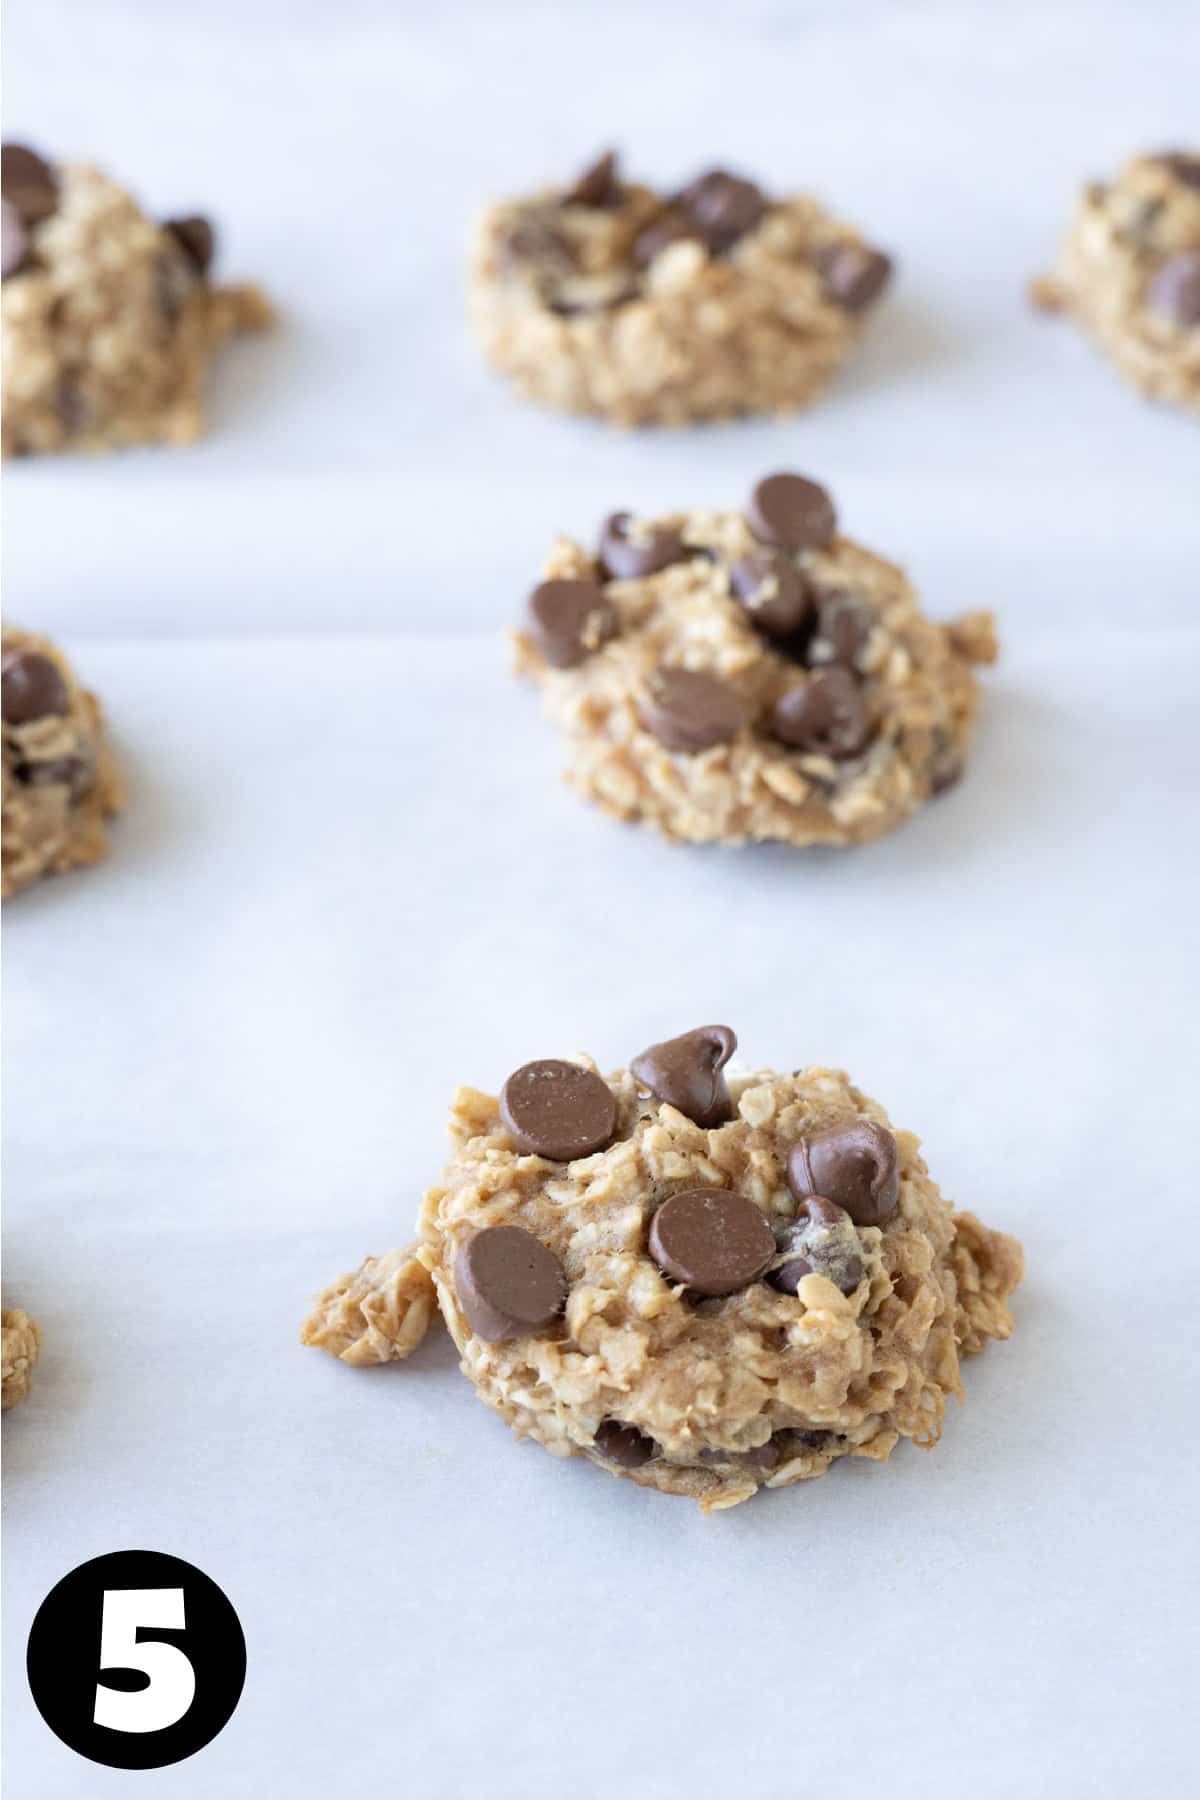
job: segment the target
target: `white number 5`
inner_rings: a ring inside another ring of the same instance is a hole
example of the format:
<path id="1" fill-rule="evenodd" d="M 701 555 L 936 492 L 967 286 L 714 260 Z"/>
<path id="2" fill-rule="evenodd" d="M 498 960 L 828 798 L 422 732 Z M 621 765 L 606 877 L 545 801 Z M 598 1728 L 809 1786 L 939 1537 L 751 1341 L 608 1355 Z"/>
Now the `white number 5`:
<path id="1" fill-rule="evenodd" d="M 184 1589 L 176 1588 L 105 1590 L 103 1596 L 99 1666 L 101 1677 L 106 1670 L 129 1669 L 144 1672 L 149 1684 L 135 1692 L 123 1692 L 97 1682 L 94 1723 L 124 1733 L 150 1733 L 165 1729 L 182 1718 L 192 1704 L 196 1686 L 194 1667 L 181 1649 L 169 1643 L 138 1640 L 138 1629 L 182 1630 L 185 1625 Z"/>

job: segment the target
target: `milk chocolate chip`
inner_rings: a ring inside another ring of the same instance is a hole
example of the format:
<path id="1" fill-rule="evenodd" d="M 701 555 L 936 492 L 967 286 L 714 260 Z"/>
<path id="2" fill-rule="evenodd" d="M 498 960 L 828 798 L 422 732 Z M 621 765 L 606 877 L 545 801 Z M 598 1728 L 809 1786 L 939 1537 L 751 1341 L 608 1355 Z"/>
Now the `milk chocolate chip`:
<path id="1" fill-rule="evenodd" d="M 816 258 L 817 267 L 827 296 L 847 312 L 855 313 L 863 310 L 879 297 L 890 280 L 893 264 L 888 256 L 866 245 L 848 242 L 827 247 Z"/>
<path id="2" fill-rule="evenodd" d="M 521 1151 L 565 1163 L 594 1153 L 606 1147 L 616 1130 L 617 1110 L 615 1096 L 599 1075 L 576 1064 L 549 1058 L 526 1063 L 507 1078 L 500 1096 L 501 1121 Z"/>
<path id="3" fill-rule="evenodd" d="M 671 206 L 659 213 L 642 228 L 633 245 L 632 258 L 635 268 L 644 269 L 663 251 L 678 242 L 698 239 L 700 234 L 692 221 L 680 206 Z"/>
<path id="4" fill-rule="evenodd" d="M 724 1296 L 744 1288 L 759 1278 L 776 1252 L 775 1237 L 763 1213 L 752 1201 L 732 1191 L 719 1189 L 691 1189 L 678 1193 L 661 1204 L 653 1216 L 648 1240 L 650 1254 L 661 1270 L 673 1280 L 704 1296 Z"/>
<path id="5" fill-rule="evenodd" d="M 869 734 L 866 712 L 861 693 L 853 676 L 845 669 L 834 667 L 812 675 L 804 684 L 786 692 L 775 706 L 770 719 L 771 730 L 782 742 L 836 759 L 851 757 L 863 749 Z"/>
<path id="6" fill-rule="evenodd" d="M 795 1295 L 803 1277 L 813 1273 L 826 1277 L 845 1294 L 854 1292 L 863 1278 L 865 1270 L 853 1221 L 845 1210 L 822 1197 L 814 1195 L 799 1203 L 795 1220 L 780 1236 L 777 1248 L 789 1258 L 767 1276 L 768 1283 L 780 1291 Z"/>
<path id="7" fill-rule="evenodd" d="M 734 1114 L 723 1070 L 737 1047 L 735 1032 L 721 1024 L 699 1028 L 649 1047 L 632 1060 L 630 1068 L 637 1081 L 660 1100 L 672 1106 L 705 1129 L 713 1129 L 728 1122 Z"/>
<path id="8" fill-rule="evenodd" d="M 595 208 L 607 208 L 619 203 L 621 188 L 617 176 L 617 153 L 611 149 L 601 154 L 577 179 L 564 196 L 564 203 Z"/>
<path id="9" fill-rule="evenodd" d="M 542 583 L 533 591 L 528 604 L 527 629 L 546 662 L 558 669 L 575 666 L 616 634 L 618 623 L 618 614 L 598 583 L 587 579 L 556 579 Z"/>
<path id="10" fill-rule="evenodd" d="M 0 220 L 2 224 L 2 237 L 0 241 L 0 278 L 7 280 L 11 276 L 19 273 L 24 266 L 29 248 L 29 236 L 28 231 L 15 205 L 7 199 L 1 199 L 0 204 Z"/>
<path id="11" fill-rule="evenodd" d="M 488 1342 L 500 1342 L 546 1330 L 562 1312 L 567 1292 L 567 1280 L 557 1257 L 530 1232 L 514 1225 L 479 1230 L 459 1251 L 455 1263 L 455 1287 L 459 1303 L 474 1334 Z"/>
<path id="12" fill-rule="evenodd" d="M 759 224 L 766 210 L 766 200 L 761 190 L 752 182 L 718 169 L 707 172 L 695 180 L 680 194 L 678 203 L 710 251 L 715 254 L 722 254 Z"/>
<path id="13" fill-rule="evenodd" d="M 20 144 L 7 143 L 0 146 L 0 189 L 3 197 L 13 205 L 26 226 L 35 225 L 51 215 L 56 209 L 58 198 L 57 178 L 49 164 L 34 151 Z"/>
<path id="14" fill-rule="evenodd" d="M 843 1209 L 857 1226 L 881 1225 L 895 1212 L 899 1196 L 899 1174 L 896 1140 L 889 1130 L 867 1119 L 859 1118 L 801 1139 L 789 1153 L 787 1172 L 789 1188 L 799 1200 L 819 1195 Z"/>
<path id="15" fill-rule="evenodd" d="M 69 692 L 65 679 L 52 659 L 38 652 L 15 650 L 4 653 L 0 670 L 3 722 L 17 727 L 47 716 L 65 716 L 69 710 Z"/>
<path id="16" fill-rule="evenodd" d="M 599 545 L 599 556 L 607 574 L 613 579 L 632 579 L 645 577 L 686 558 L 691 554 L 684 546 L 679 530 L 673 526 L 643 524 L 626 511 L 609 516 L 603 525 Z"/>
<path id="17" fill-rule="evenodd" d="M 200 275 L 206 275 L 212 263 L 215 247 L 215 236 L 211 222 L 200 214 L 167 220 L 164 229 L 176 240 Z"/>
<path id="18" fill-rule="evenodd" d="M 635 1468 L 643 1466 L 658 1454 L 658 1446 L 655 1440 L 640 1431 L 637 1427 L 614 1420 L 606 1420 L 598 1427 L 593 1441 L 595 1450 L 607 1460 L 625 1468 Z"/>
<path id="19" fill-rule="evenodd" d="M 836 512 L 829 493 L 818 484 L 804 477 L 788 473 L 777 473 L 761 480 L 753 491 L 747 510 L 747 518 L 756 536 L 765 541 L 789 549 L 824 548 L 834 540 L 837 528 Z"/>
<path id="20" fill-rule="evenodd" d="M 638 708 L 644 725 L 668 750 L 697 753 L 735 737 L 745 721 L 745 709 L 739 695 L 723 680 L 706 672 L 671 668 L 658 670 Z"/>
<path id="21" fill-rule="evenodd" d="M 806 623 L 812 609 L 811 591 L 804 575 L 789 557 L 779 551 L 761 550 L 734 564 L 730 571 L 731 583 L 735 593 L 756 626 L 771 637 L 789 637 Z"/>
<path id="22" fill-rule="evenodd" d="M 1191 251 L 1174 256 L 1162 266 L 1150 284 L 1147 299 L 1152 310 L 1184 329 L 1200 323 L 1200 251 Z"/>

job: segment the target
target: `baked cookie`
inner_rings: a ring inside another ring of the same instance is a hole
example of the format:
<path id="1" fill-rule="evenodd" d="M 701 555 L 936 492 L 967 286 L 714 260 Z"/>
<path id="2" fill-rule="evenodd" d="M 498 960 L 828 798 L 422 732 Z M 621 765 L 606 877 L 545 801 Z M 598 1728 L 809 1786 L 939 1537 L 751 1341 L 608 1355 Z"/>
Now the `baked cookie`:
<path id="1" fill-rule="evenodd" d="M 516 668 L 540 684 L 546 712 L 568 740 L 568 782 L 620 820 L 645 820 L 669 839 L 728 843 L 779 838 L 795 845 L 856 843 L 889 832 L 960 776 L 977 699 L 971 665 L 995 659 L 992 615 L 975 612 L 943 626 L 926 620 L 902 571 L 839 534 L 833 501 L 822 487 L 799 475 L 775 474 L 759 482 L 744 512 L 690 512 L 646 520 L 621 511 L 606 520 L 594 555 L 569 540 L 555 544 L 514 641 Z"/>
<path id="2" fill-rule="evenodd" d="M 1148 396 L 1193 409 L 1200 408 L 1200 153 L 1173 151 L 1132 158 L 1112 183 L 1091 182 L 1085 189 L 1051 275 L 1033 284 L 1033 298 L 1040 307 L 1067 312 L 1089 332 L 1125 376 Z"/>
<path id="3" fill-rule="evenodd" d="M 729 1028 L 711 1025 L 652 1046 L 605 1080 L 589 1058 L 533 1061 L 510 1075 L 498 1097 L 461 1087 L 451 1107 L 452 1154 L 441 1181 L 425 1197 L 415 1246 L 367 1261 L 320 1296 L 301 1339 L 358 1366 L 408 1357 L 439 1307 L 476 1391 L 521 1436 L 530 1436 L 556 1455 L 584 1454 L 612 1473 L 717 1509 L 818 1474 L 848 1454 L 886 1460 L 901 1436 L 928 1448 L 938 1441 L 947 1394 L 962 1397 L 959 1359 L 1012 1332 L 1007 1299 L 1023 1273 L 1020 1245 L 943 1201 L 909 1132 L 892 1130 L 883 1111 L 836 1070 L 736 1073 L 726 1067 L 737 1043 Z"/>
<path id="4" fill-rule="evenodd" d="M 80 687 L 64 656 L 47 640 L 6 625 L 0 655 L 3 726 L 3 897 L 9 897 L 40 877 L 99 862 L 107 855 L 105 821 L 121 809 L 123 798 L 120 777 L 96 696 Z"/>
<path id="5" fill-rule="evenodd" d="M 0 1313 L 0 1358 L 2 1381 L 0 1396 L 0 1410 L 6 1410 L 21 1403 L 28 1395 L 33 1370 L 41 1353 L 42 1335 L 40 1326 L 23 1311 L 17 1309 Z"/>
<path id="6" fill-rule="evenodd" d="M 868 312 L 889 281 L 891 260 L 804 194 L 772 200 L 750 180 L 712 169 L 672 196 L 621 180 L 611 151 L 571 184 L 491 207 L 480 221 L 472 253 L 470 295 L 473 320 L 490 361 L 528 398 L 549 407 L 605 417 L 619 425 L 682 424 L 752 413 L 783 413 L 809 405 L 856 347 Z"/>
<path id="7" fill-rule="evenodd" d="M 71 449 L 103 450 L 150 442 L 188 443 L 203 431 L 202 388 L 210 356 L 221 340 L 237 332 L 262 329 L 272 320 L 271 308 L 255 287 L 216 287 L 209 278 L 215 235 L 206 218 L 188 217 L 157 223 L 145 217 L 133 199 L 93 168 L 72 164 L 52 166 L 27 147 L 3 145 L 3 454 L 7 456 Z"/>

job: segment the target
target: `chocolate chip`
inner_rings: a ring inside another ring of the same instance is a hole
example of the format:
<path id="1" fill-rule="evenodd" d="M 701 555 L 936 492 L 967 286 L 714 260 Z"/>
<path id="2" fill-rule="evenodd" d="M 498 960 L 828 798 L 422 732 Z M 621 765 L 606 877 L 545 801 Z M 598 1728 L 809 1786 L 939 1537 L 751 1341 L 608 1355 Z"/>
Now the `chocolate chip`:
<path id="1" fill-rule="evenodd" d="M 872 627 L 872 617 L 865 607 L 849 596 L 835 594 L 821 604 L 818 625 L 808 647 L 808 661 L 813 665 L 835 665 L 848 669 L 854 669 L 859 654 L 868 641 Z"/>
<path id="2" fill-rule="evenodd" d="M 51 166 L 27 146 L 11 143 L 0 146 L 0 189 L 3 195 L 16 209 L 26 226 L 35 225 L 51 215 L 56 209 L 58 198 L 58 183 Z"/>
<path id="3" fill-rule="evenodd" d="M 1167 168 L 1180 181 L 1191 188 L 1200 189 L 1200 155 L 1182 151 L 1166 151 L 1158 154 L 1154 159 Z"/>
<path id="4" fill-rule="evenodd" d="M 455 1263 L 455 1285 L 459 1303 L 474 1334 L 488 1342 L 500 1342 L 546 1330 L 560 1314 L 565 1303 L 568 1282 L 558 1258 L 530 1232 L 517 1226 L 498 1226 L 480 1230 L 459 1250 Z"/>
<path id="5" fill-rule="evenodd" d="M 735 1032 L 721 1024 L 699 1028 L 649 1047 L 633 1059 L 629 1068 L 637 1081 L 661 1101 L 667 1103 L 707 1130 L 727 1123 L 734 1114 L 723 1070 L 737 1047 Z"/>
<path id="6" fill-rule="evenodd" d="M 665 209 L 649 221 L 638 234 L 632 247 L 632 260 L 635 268 L 644 269 L 663 251 L 678 242 L 698 239 L 699 235 L 697 228 L 685 212 L 676 205 Z"/>
<path id="7" fill-rule="evenodd" d="M 710 171 L 694 180 L 679 196 L 679 204 L 710 250 L 716 254 L 723 253 L 759 224 L 766 209 L 766 200 L 761 190 L 753 183 L 718 169 Z"/>
<path id="8" fill-rule="evenodd" d="M 607 1084 L 595 1073 L 574 1063 L 544 1058 L 524 1065 L 508 1077 L 500 1096 L 500 1114 L 505 1127 L 521 1151 L 564 1163 L 590 1155 L 606 1147 L 616 1130 L 617 1103 Z"/>
<path id="9" fill-rule="evenodd" d="M 742 1195 L 723 1189 L 689 1189 L 676 1194 L 661 1204 L 653 1216 L 648 1241 L 650 1255 L 666 1275 L 697 1293 L 708 1296 L 727 1295 L 747 1287 L 761 1276 L 776 1251 L 772 1230 L 761 1210 Z"/>
<path id="10" fill-rule="evenodd" d="M 1159 270 L 1150 285 L 1147 298 L 1150 308 L 1184 329 L 1200 323 L 1200 251 L 1191 251 L 1174 256 Z"/>
<path id="11" fill-rule="evenodd" d="M 864 747 L 869 735 L 867 716 L 861 693 L 853 676 L 846 670 L 835 667 L 812 675 L 807 682 L 786 692 L 777 703 L 770 717 L 770 730 L 784 743 L 838 760 L 856 755 Z"/>
<path id="12" fill-rule="evenodd" d="M 834 540 L 837 528 L 836 512 L 830 496 L 822 486 L 799 475 L 778 473 L 761 480 L 754 490 L 747 511 L 748 522 L 757 537 L 788 549 L 824 548 Z"/>
<path id="13" fill-rule="evenodd" d="M 46 655 L 32 651 L 11 650 L 4 653 L 0 669 L 0 688 L 3 722 L 12 726 L 23 725 L 47 716 L 66 716 L 70 703 L 68 686 L 56 663 Z"/>
<path id="14" fill-rule="evenodd" d="M 43 760 L 31 760 L 17 764 L 15 772 L 18 780 L 30 787 L 63 786 L 68 787 L 70 800 L 74 803 L 93 788 L 95 780 L 95 765 L 93 757 L 81 749 L 79 754 Z"/>
<path id="15" fill-rule="evenodd" d="M 659 670 L 638 706 L 643 725 L 669 750 L 696 753 L 735 737 L 745 721 L 745 709 L 739 695 L 723 680 L 706 672 L 669 668 Z"/>
<path id="16" fill-rule="evenodd" d="M 596 208 L 608 208 L 620 202 L 621 187 L 617 177 L 617 152 L 610 150 L 601 154 L 577 179 L 564 195 L 564 203 Z"/>
<path id="17" fill-rule="evenodd" d="M 787 1171 L 789 1187 L 798 1200 L 820 1195 L 844 1209 L 857 1226 L 880 1225 L 894 1213 L 899 1198 L 899 1174 L 896 1140 L 890 1131 L 869 1120 L 860 1118 L 801 1139 L 790 1151 Z"/>
<path id="18" fill-rule="evenodd" d="M 619 512 L 608 517 L 602 526 L 599 544 L 599 555 L 605 571 L 612 579 L 633 579 L 644 578 L 674 563 L 687 559 L 691 553 L 684 547 L 680 531 L 672 526 L 644 524 L 627 512 Z"/>
<path id="19" fill-rule="evenodd" d="M 595 1450 L 607 1460 L 625 1468 L 639 1468 L 658 1456 L 658 1446 L 655 1440 L 633 1426 L 614 1420 L 606 1420 L 597 1429 L 593 1441 Z"/>
<path id="20" fill-rule="evenodd" d="M 767 634 L 776 637 L 790 636 L 801 628 L 809 616 L 812 606 L 811 590 L 803 574 L 792 560 L 781 552 L 761 550 L 731 566 L 730 577 L 734 591 L 755 624 Z"/>
<path id="21" fill-rule="evenodd" d="M 813 1273 L 826 1277 L 845 1294 L 854 1293 L 866 1272 L 853 1222 L 843 1208 L 815 1194 L 799 1203 L 796 1219 L 780 1236 L 777 1249 L 788 1256 L 788 1260 L 769 1273 L 767 1281 L 779 1291 L 795 1296 L 802 1278 Z"/>
<path id="22" fill-rule="evenodd" d="M 199 215 L 166 220 L 164 228 L 179 244 L 200 275 L 206 275 L 212 262 L 215 248 L 215 238 L 213 228 L 208 219 Z"/>
<path id="23" fill-rule="evenodd" d="M 568 239 L 541 214 L 527 213 L 516 220 L 501 238 L 499 246 L 500 259 L 506 270 L 520 264 L 536 263 L 561 270 L 570 269 L 574 263 L 573 251 Z"/>
<path id="24" fill-rule="evenodd" d="M 527 629 L 546 662 L 557 668 L 567 668 L 576 665 L 615 635 L 618 628 L 618 614 L 598 583 L 587 579 L 555 579 L 541 584 L 533 591 L 528 604 Z"/>
<path id="25" fill-rule="evenodd" d="M 866 245 L 848 242 L 829 246 L 819 252 L 815 259 L 826 295 L 845 311 L 853 313 L 863 310 L 878 298 L 890 280 L 893 264 L 887 255 Z"/>
<path id="26" fill-rule="evenodd" d="M 29 233 L 15 205 L 6 198 L 0 202 L 0 215 L 2 219 L 2 265 L 0 277 L 5 280 L 21 271 L 25 264 L 29 248 Z"/>

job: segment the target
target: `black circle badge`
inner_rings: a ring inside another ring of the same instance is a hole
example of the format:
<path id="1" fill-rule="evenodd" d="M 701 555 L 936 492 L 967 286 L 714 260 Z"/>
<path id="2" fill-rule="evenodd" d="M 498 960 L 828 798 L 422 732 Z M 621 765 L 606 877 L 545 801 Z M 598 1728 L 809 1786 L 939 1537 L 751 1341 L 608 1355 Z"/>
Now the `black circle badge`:
<path id="1" fill-rule="evenodd" d="M 247 1671 L 245 1640 L 237 1614 L 221 1589 L 206 1574 L 185 1561 L 158 1552 L 131 1550 L 98 1557 L 77 1567 L 51 1590 L 34 1619 L 27 1647 L 27 1674 L 33 1698 L 45 1722 L 64 1743 L 89 1760 L 111 1767 L 151 1770 L 177 1762 L 202 1749 L 222 1730 L 238 1704 Z"/>

